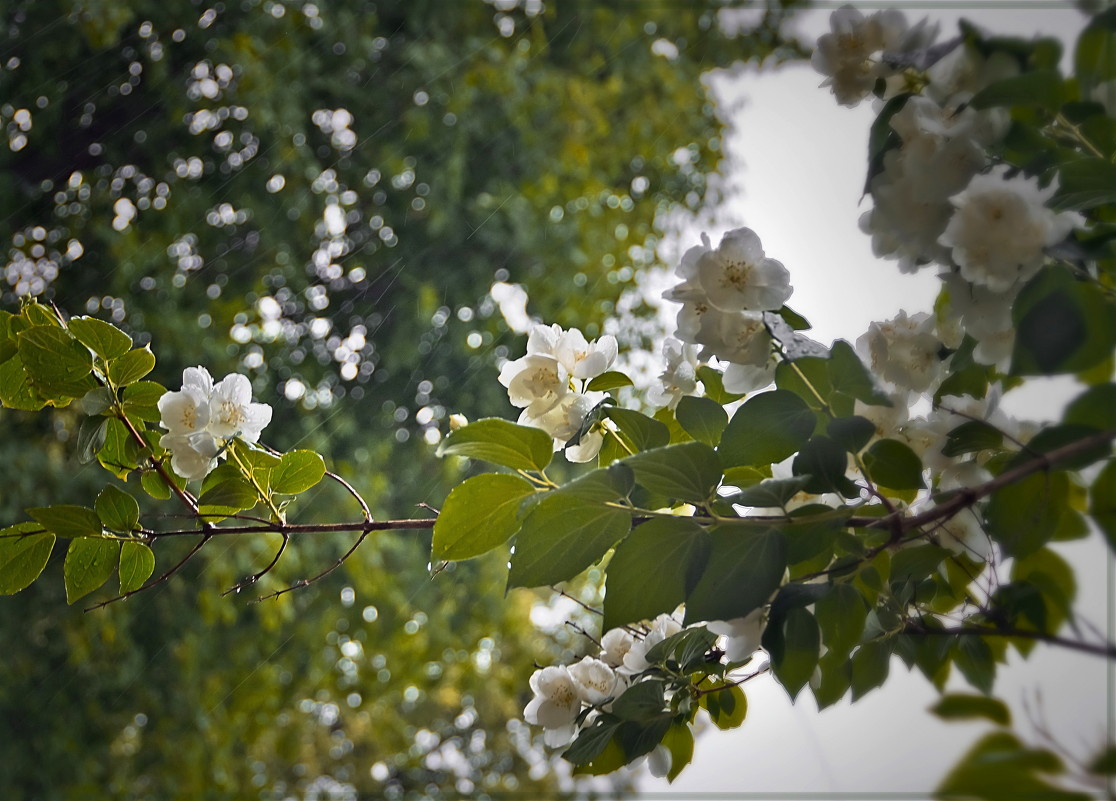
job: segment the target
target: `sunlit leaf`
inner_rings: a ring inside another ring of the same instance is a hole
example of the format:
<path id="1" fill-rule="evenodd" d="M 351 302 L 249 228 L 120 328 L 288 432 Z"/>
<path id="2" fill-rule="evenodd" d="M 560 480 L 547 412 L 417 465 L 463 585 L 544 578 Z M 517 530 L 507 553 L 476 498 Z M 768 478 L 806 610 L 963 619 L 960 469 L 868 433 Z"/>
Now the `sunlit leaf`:
<path id="1" fill-rule="evenodd" d="M 7 595 L 13 594 L 27 587 L 39 577 L 46 565 L 57 537 L 49 531 L 43 531 L 41 523 L 25 522 L 0 530 L 0 594 Z"/>
<path id="2" fill-rule="evenodd" d="M 434 525 L 432 553 L 433 558 L 441 560 L 456 560 L 467 559 L 484 553 L 506 542 L 519 528 L 518 513 L 523 500 L 536 492 L 530 483 L 516 475 L 488 473 L 469 478 L 453 489 L 447 498 Z"/>
<path id="3" fill-rule="evenodd" d="M 85 595 L 101 587 L 108 579 L 117 565 L 120 551 L 120 542 L 99 537 L 77 537 L 71 541 L 64 562 L 64 575 L 67 603 L 71 604 Z"/>
<path id="4" fill-rule="evenodd" d="M 479 459 L 514 469 L 533 470 L 542 470 L 549 464 L 553 456 L 553 440 L 539 428 L 522 426 L 497 418 L 488 418 L 477 421 L 451 432 L 440 444 L 437 451 L 439 456 L 453 455 Z"/>

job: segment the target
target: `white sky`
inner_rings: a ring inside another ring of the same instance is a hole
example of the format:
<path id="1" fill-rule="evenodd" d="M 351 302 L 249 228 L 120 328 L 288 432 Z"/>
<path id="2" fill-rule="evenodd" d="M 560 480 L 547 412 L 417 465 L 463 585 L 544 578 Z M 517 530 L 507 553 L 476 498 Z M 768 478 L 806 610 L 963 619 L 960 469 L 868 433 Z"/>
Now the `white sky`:
<path id="1" fill-rule="evenodd" d="M 929 312 L 938 286 L 931 271 L 902 276 L 893 262 L 877 260 L 856 223 L 869 202 L 859 205 L 865 170 L 867 134 L 874 115 L 868 102 L 853 110 L 839 106 L 808 65 L 797 65 L 775 72 L 748 71 L 716 85 L 730 107 L 737 103 L 738 134 L 727 143 L 740 173 L 731 177 L 745 192 L 729 209 L 734 222 L 756 230 L 768 255 L 789 267 L 795 292 L 788 304 L 814 324 L 813 337 L 824 342 L 840 337 L 855 341 L 871 321 L 890 318 L 900 310 Z M 938 696 L 929 682 L 894 657 L 888 684 L 853 705 L 846 701 L 819 714 L 807 690 L 793 706 L 782 689 L 767 677 L 748 685 L 749 717 L 741 729 L 726 733 L 709 729 L 697 738 L 694 763 L 671 785 L 644 772 L 640 778 L 641 795 L 647 798 L 693 798 L 695 792 L 718 792 L 717 799 L 778 797 L 786 801 L 809 794 L 902 794 L 905 799 L 929 798 L 935 785 L 990 725 L 942 723 L 926 711 Z M 1102 742 L 1106 720 L 1106 665 L 1102 659 L 1039 646 L 1027 663 L 1020 660 L 1000 672 L 995 693 L 1014 707 L 1017 732 L 1033 742 L 1036 734 L 1022 705 L 1040 695 L 1048 727 L 1075 755 L 1086 756 Z M 1071 7 L 1022 10 L 1008 3 L 985 2 L 964 16 L 998 33 L 1027 36 L 1054 34 L 1070 41 L 1086 19 Z M 1097 536 L 1086 541 L 1057 546 L 1079 572 L 1078 609 L 1103 629 L 1105 624 L 1107 552 Z M 1065 389 L 1043 385 L 1016 402 L 1013 412 L 1041 420 L 1060 407 Z M 797 22 L 803 41 L 812 41 L 829 29 L 829 10 L 808 12 Z M 959 4 L 931 3 L 921 6 L 942 23 L 942 39 L 955 33 Z M 917 21 L 925 13 L 904 4 L 909 21 Z M 950 686 L 972 692 L 962 680 Z M 709 231 L 715 243 L 723 231 Z"/>

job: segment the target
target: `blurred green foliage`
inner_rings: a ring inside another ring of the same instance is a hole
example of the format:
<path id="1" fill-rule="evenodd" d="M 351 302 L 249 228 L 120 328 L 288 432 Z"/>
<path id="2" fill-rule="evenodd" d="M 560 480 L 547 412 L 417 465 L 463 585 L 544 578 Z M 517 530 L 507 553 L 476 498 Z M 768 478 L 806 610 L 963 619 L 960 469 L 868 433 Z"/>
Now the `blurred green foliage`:
<path id="1" fill-rule="evenodd" d="M 730 38 L 718 24 L 719 3 L 502 3 L 396 0 L 340 3 L 12 0 L 0 17 L 0 237 L 7 254 L 2 307 L 31 292 L 69 312 L 98 315 L 159 346 L 155 379 L 174 389 L 182 367 L 203 363 L 218 376 L 235 369 L 253 376 L 257 396 L 277 408 L 266 438 L 279 448 L 316 448 L 369 499 L 377 518 L 411 516 L 416 504 L 442 499 L 460 466 L 434 459 L 430 442 L 448 414 L 505 408 L 495 364 L 512 338 L 487 289 L 497 280 L 527 284 L 533 314 L 592 334 L 648 263 L 672 215 L 713 203 L 724 123 L 701 85 L 704 71 L 740 60 L 802 56 L 779 32 L 787 8 L 753 14 L 751 32 Z M 461 563 L 430 579 L 428 535 L 402 534 L 371 539 L 345 567 L 313 587 L 258 605 L 212 592 L 265 565 L 277 543 L 213 540 L 174 582 L 91 615 L 63 604 L 61 581 L 45 580 L 0 604 L 5 677 L 0 686 L 0 795 L 7 797 L 280 797 L 346 787 L 386 797 L 477 790 L 552 793 L 557 785 L 525 728 L 505 724 L 523 709 L 529 663 L 557 659 L 530 630 L 528 594 L 503 595 L 503 557 Z M 7 466 L 0 510 L 6 523 L 40 502 L 88 502 L 104 480 L 72 458 L 78 412 L 31 416 L 4 410 L 0 457 Z M 316 535 L 296 542 L 258 591 L 270 591 L 327 567 L 352 541 Z M 344 494 L 323 484 L 302 519 L 359 518 Z M 171 565 L 190 545 L 161 548 L 159 565 Z"/>

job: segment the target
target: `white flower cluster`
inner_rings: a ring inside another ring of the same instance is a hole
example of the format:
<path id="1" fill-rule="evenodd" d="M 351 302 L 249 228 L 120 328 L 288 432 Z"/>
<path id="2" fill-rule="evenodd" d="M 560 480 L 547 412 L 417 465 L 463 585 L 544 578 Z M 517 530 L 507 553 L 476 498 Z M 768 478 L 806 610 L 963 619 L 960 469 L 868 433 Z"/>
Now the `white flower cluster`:
<path id="1" fill-rule="evenodd" d="M 198 366 L 184 369 L 181 390 L 164 393 L 159 399 L 160 425 L 169 432 L 160 438 L 160 445 L 171 452 L 173 471 L 187 480 L 202 479 L 217 466 L 218 458 L 224 455 L 226 444 L 236 436 L 249 443 L 257 442 L 262 431 L 271 421 L 273 409 L 267 404 L 251 402 L 252 389 L 248 378 L 240 374 L 230 374 L 216 384 L 206 368 Z"/>
<path id="2" fill-rule="evenodd" d="M 992 83 L 1019 74 L 1018 61 L 1005 52 L 981 53 L 973 43 L 959 41 L 929 50 L 936 32 L 922 23 L 909 30 L 901 12 L 885 10 L 866 18 L 850 6 L 834 11 L 831 20 L 832 32 L 819 38 L 812 62 L 843 105 L 855 105 L 884 79 L 882 97 L 896 96 L 902 91 L 916 91 L 888 121 L 901 146 L 888 150 L 869 185 L 874 207 L 861 217 L 861 228 L 871 235 L 875 255 L 898 260 L 901 271 L 912 272 L 930 263 L 943 266 L 949 301 L 947 312 L 959 326 L 955 338 L 970 334 L 978 344 L 973 357 L 980 363 L 1005 367 L 1015 339 L 1009 310 L 1021 286 L 1038 272 L 1046 257 L 1045 250 L 1065 239 L 1084 219 L 1076 213 L 1056 213 L 1047 206 L 1057 183 L 1040 189 L 1036 180 L 1013 174 L 1006 165 L 991 166 L 987 150 L 1002 139 L 1011 121 L 1006 108 L 975 109 L 968 104 L 975 94 Z"/>
<path id="3" fill-rule="evenodd" d="M 707 235 L 702 235 L 703 245 L 688 249 L 675 272 L 682 282 L 664 293 L 663 298 L 683 304 L 678 314 L 676 336 L 683 343 L 701 347 L 700 358 L 716 357 L 728 363 L 724 376 L 724 387 L 731 392 L 748 392 L 770 384 L 774 374 L 772 339 L 763 319 L 763 312 L 779 310 L 792 293 L 787 269 L 778 261 L 766 257 L 759 238 L 751 229 L 741 228 L 727 232 L 715 250 Z M 669 341 L 664 351 L 669 366 L 663 376 L 664 389 L 656 398 L 677 404 L 677 399 L 696 385 L 691 376 L 693 366 L 692 353 Z"/>
<path id="4" fill-rule="evenodd" d="M 602 636 L 600 654 L 596 657 L 585 656 L 579 663 L 568 666 L 548 666 L 535 671 L 529 682 L 534 696 L 524 710 L 525 721 L 544 728 L 544 742 L 550 747 L 562 747 L 571 742 L 581 727 L 592 725 L 596 711 L 586 712 L 586 707 L 607 712 L 612 702 L 632 684 L 656 676 L 645 656 L 655 646 L 683 630 L 682 625 L 671 615 L 661 614 L 646 627 L 633 626 L 612 629 Z M 757 610 L 748 616 L 730 621 L 713 621 L 706 625 L 710 631 L 721 636 L 718 642 L 729 663 L 746 661 L 759 647 L 764 624 L 763 611 Z M 650 762 L 655 775 L 667 775 L 669 759 L 663 768 L 663 754 Z"/>
<path id="5" fill-rule="evenodd" d="M 585 391 L 589 381 L 610 369 L 617 355 L 617 340 L 609 334 L 589 343 L 579 329 L 565 330 L 556 324 L 549 326 L 536 324 L 530 333 L 525 357 L 504 363 L 498 379 L 507 389 L 512 404 L 523 409 L 518 421 L 522 425 L 540 428 L 555 438 L 555 450 L 565 447 L 566 458 L 573 462 L 586 462 L 597 457 L 605 436 L 601 430 L 591 430 L 583 434 L 579 442 L 566 447 L 566 443 L 580 431 L 588 415 L 605 397 L 605 393 Z"/>

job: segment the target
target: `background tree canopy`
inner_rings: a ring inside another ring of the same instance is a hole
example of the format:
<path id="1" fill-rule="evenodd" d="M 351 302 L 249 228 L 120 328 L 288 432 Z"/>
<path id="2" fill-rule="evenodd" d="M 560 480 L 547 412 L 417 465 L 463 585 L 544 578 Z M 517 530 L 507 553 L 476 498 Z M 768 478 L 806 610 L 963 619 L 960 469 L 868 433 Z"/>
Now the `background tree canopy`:
<path id="1" fill-rule="evenodd" d="M 434 459 L 431 445 L 450 411 L 475 416 L 505 404 L 493 372 L 510 334 L 488 290 L 494 281 L 530 283 L 533 312 L 591 335 L 648 263 L 672 213 L 712 202 L 724 124 L 701 86 L 702 72 L 738 61 L 802 56 L 778 31 L 788 8 L 767 11 L 745 35 L 726 37 L 717 22 L 718 4 L 566 4 L 395 1 L 334 4 L 104 2 L 100 0 L 7 3 L 0 20 L 0 118 L 9 139 L 0 153 L 0 237 L 7 245 L 3 307 L 30 293 L 68 310 L 112 319 L 141 342 L 158 337 L 160 358 L 154 377 L 169 386 L 187 365 L 247 372 L 276 411 L 275 446 L 315 448 L 357 485 L 377 516 L 408 516 L 415 504 L 445 497 L 454 467 Z M 505 726 L 523 707 L 521 674 L 551 645 L 531 636 L 526 595 L 502 599 L 503 566 L 498 558 L 453 565 L 457 575 L 428 579 L 428 536 L 393 535 L 368 543 L 344 568 L 314 587 L 260 605 L 214 594 L 265 563 L 275 543 L 213 544 L 184 575 L 134 604 L 117 604 L 92 615 L 64 605 L 58 582 L 43 582 L 0 605 L 0 632 L 7 649 L 0 712 L 9 729 L 0 746 L 0 788 L 11 797 L 83 797 L 103 793 L 212 798 L 248 788 L 301 794 L 340 782 L 370 793 L 554 788 L 526 727 Z M 39 501 L 85 498 L 101 479 L 70 456 L 80 412 L 33 417 L 5 409 L 3 521 Z M 271 591 L 327 565 L 351 543 L 324 537 L 303 542 L 260 587 Z M 314 502 L 323 517 L 335 516 L 344 496 L 322 489 Z"/>

